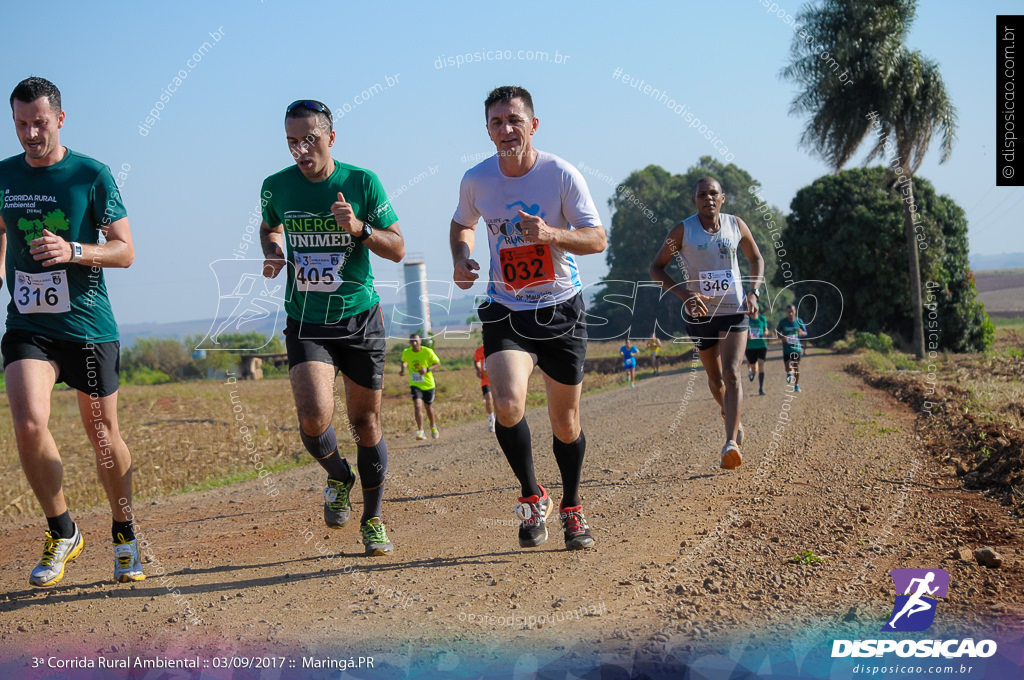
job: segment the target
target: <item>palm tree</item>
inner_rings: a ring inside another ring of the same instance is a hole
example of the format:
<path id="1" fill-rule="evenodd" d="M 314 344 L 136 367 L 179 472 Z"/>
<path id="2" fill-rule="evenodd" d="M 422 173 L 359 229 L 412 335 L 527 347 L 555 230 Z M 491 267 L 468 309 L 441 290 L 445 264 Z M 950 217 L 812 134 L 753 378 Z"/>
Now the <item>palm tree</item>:
<path id="1" fill-rule="evenodd" d="M 919 243 L 915 230 L 920 221 L 913 199 L 913 176 L 923 160 L 934 135 L 941 134 L 941 163 L 949 159 L 956 136 L 957 116 L 934 61 L 906 47 L 906 40 L 916 13 L 916 0 L 824 0 L 820 7 L 806 6 L 796 18 L 801 27 L 793 39 L 790 63 L 781 74 L 801 87 L 790 106 L 791 115 L 811 114 L 801 137 L 801 144 L 818 152 L 835 172 L 839 172 L 869 135 L 871 147 L 865 162 L 885 158 L 894 190 L 899 191 L 903 200 L 914 323 L 914 347 L 918 358 L 924 357 L 923 310 L 918 255 Z"/>

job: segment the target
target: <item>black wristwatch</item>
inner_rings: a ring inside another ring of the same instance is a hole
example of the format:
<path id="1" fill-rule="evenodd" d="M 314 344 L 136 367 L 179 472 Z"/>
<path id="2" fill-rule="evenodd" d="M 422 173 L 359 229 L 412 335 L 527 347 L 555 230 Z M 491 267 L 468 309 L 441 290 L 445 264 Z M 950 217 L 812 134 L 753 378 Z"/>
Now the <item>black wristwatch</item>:
<path id="1" fill-rule="evenodd" d="M 357 241 L 361 243 L 371 236 L 372 232 L 372 228 L 366 223 L 364 223 L 363 229 L 361 234 L 353 238 Z"/>

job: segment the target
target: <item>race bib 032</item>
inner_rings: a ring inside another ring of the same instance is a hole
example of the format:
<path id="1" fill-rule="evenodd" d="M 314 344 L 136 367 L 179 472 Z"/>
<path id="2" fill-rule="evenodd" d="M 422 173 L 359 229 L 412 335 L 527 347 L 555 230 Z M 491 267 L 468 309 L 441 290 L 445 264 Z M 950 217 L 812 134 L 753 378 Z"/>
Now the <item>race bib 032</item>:
<path id="1" fill-rule="evenodd" d="M 501 249 L 499 253 L 502 276 L 507 290 L 518 290 L 533 285 L 544 283 L 550 283 L 555 281 L 555 274 L 550 250 L 546 244 L 529 244 L 521 246 Z"/>

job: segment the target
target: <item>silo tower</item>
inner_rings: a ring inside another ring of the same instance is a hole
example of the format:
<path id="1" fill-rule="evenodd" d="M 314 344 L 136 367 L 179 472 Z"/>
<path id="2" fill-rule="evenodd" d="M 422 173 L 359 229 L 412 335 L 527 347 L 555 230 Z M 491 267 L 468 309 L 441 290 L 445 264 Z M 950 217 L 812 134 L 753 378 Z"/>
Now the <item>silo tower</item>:
<path id="1" fill-rule="evenodd" d="M 425 258 L 423 253 L 409 253 L 404 263 L 407 315 L 415 319 L 422 319 L 422 325 L 424 336 L 430 335 L 431 327 L 429 309 Z"/>

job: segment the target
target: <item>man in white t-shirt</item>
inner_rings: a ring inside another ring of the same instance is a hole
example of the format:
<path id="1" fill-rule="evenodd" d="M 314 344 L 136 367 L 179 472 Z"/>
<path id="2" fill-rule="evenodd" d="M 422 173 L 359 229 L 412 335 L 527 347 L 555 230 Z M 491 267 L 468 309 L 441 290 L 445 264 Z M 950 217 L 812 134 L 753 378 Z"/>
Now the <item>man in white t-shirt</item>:
<path id="1" fill-rule="evenodd" d="M 468 290 L 479 276 L 480 265 L 471 257 L 475 239 L 474 229 L 482 216 L 486 226 L 490 257 L 488 296 L 477 312 L 483 326 L 484 351 L 497 414 L 496 437 L 523 490 L 515 513 L 520 517 L 519 540 L 521 547 L 539 547 L 547 538 L 546 518 L 553 508 L 546 489 L 535 480 L 530 429 L 524 417 L 529 376 L 539 364 L 545 381 L 554 452 L 564 485 L 560 516 L 567 549 L 584 549 L 595 542 L 583 516 L 579 487 L 586 442 L 581 427 L 579 410 L 587 336 L 583 315 L 582 288 L 575 257 L 604 251 L 606 234 L 584 180 L 577 169 L 559 157 L 534 149 L 531 139 L 539 127 L 530 93 L 521 87 L 505 86 L 494 89 L 485 100 L 486 126 L 498 153 L 468 171 L 461 182 L 459 206 L 450 225 L 455 284 Z"/>

